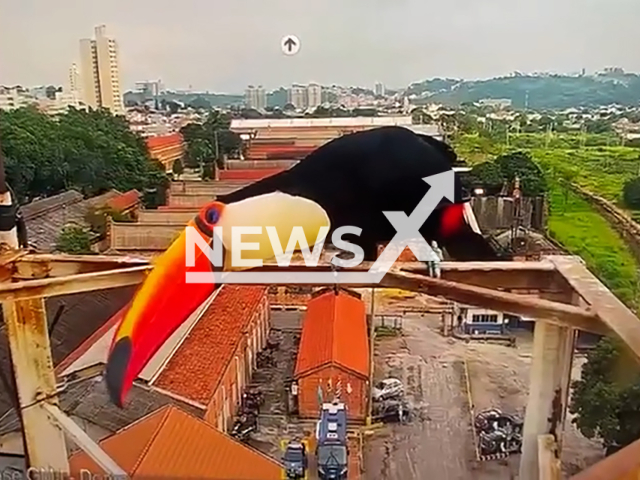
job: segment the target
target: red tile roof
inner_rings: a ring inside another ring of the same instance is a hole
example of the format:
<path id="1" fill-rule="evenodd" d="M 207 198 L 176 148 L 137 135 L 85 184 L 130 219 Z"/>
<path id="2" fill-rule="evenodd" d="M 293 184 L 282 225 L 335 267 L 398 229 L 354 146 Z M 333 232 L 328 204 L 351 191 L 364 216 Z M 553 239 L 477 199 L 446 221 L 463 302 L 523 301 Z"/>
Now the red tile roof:
<path id="1" fill-rule="evenodd" d="M 107 203 L 108 206 L 113 209 L 119 211 L 124 211 L 128 209 L 133 207 L 140 202 L 140 192 L 134 189 L 119 195 L 117 197 L 110 199 Z"/>
<path id="2" fill-rule="evenodd" d="M 338 365 L 366 378 L 369 374 L 369 346 L 365 307 L 364 301 L 340 289 L 336 295 L 334 289 L 327 289 L 308 303 L 303 323 L 303 327 L 295 371 L 295 376 L 299 377 L 326 365 Z"/>
<path id="3" fill-rule="evenodd" d="M 148 149 L 151 150 L 181 144 L 183 141 L 183 136 L 179 133 L 170 134 L 170 135 L 150 137 L 146 139 L 146 144 Z"/>
<path id="4" fill-rule="evenodd" d="M 167 406 L 128 426 L 111 436 L 99 442 L 102 449 L 134 480 L 156 478 L 174 479 L 185 478 L 208 480 L 280 480 L 282 473 L 282 468 L 277 462 L 224 434 L 208 424 L 173 406 Z M 80 478 L 82 469 L 99 475 L 106 473 L 84 452 L 78 452 L 70 458 L 70 471 L 75 478 Z"/>
<path id="5" fill-rule="evenodd" d="M 152 385 L 186 399 L 205 405 L 209 403 L 221 380 L 226 369 L 241 341 L 250 321 L 267 295 L 267 287 L 224 285 L 211 304 L 167 363 Z"/>

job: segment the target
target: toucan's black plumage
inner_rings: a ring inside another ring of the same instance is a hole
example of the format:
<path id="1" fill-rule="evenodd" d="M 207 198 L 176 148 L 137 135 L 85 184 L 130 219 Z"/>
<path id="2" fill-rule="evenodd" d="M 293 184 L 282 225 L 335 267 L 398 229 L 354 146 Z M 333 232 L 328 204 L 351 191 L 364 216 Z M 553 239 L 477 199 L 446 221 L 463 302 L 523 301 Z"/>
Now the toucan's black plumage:
<path id="1" fill-rule="evenodd" d="M 339 137 L 320 147 L 290 169 L 259 181 L 230 194 L 219 197 L 219 202 L 230 203 L 271 192 L 278 191 L 311 199 L 323 207 L 331 220 L 332 229 L 347 225 L 360 227 L 363 233 L 357 238 L 348 238 L 351 242 L 359 244 L 364 250 L 366 260 L 374 260 L 377 254 L 377 245 L 392 239 L 396 232 L 382 211 L 403 211 L 409 215 L 430 188 L 423 178 L 450 170 L 458 158 L 450 145 L 428 136 L 417 134 L 408 129 L 400 127 L 382 127 Z M 457 207 L 445 199 L 419 230 L 427 240 L 436 240 L 455 260 L 494 260 L 497 256 L 482 236 L 475 233 L 463 219 L 462 209 L 458 208 L 459 225 L 447 234 L 443 227 L 444 217 Z M 459 207 L 465 200 L 459 176 L 456 174 L 455 203 Z"/>
<path id="2" fill-rule="evenodd" d="M 318 149 L 289 170 L 257 182 L 204 207 L 189 225 L 206 241 L 211 239 L 213 229 L 224 222 L 225 213 L 244 208 L 235 202 L 252 197 L 279 191 L 313 200 L 315 211 L 321 206 L 329 217 L 332 227 L 355 226 L 362 228 L 361 236 L 348 239 L 364 248 L 366 260 L 375 260 L 378 244 L 392 239 L 396 231 L 384 215 L 383 211 L 403 211 L 410 215 L 430 188 L 423 178 L 450 170 L 456 159 L 455 152 L 448 146 L 429 137 L 416 135 L 408 129 L 388 127 L 345 136 L 332 141 Z M 213 293 L 216 287 L 210 283 L 190 283 L 186 281 L 189 272 L 209 272 L 213 266 L 205 254 L 196 255 L 192 265 L 187 267 L 187 229 L 157 261 L 122 318 L 112 342 L 106 369 L 107 386 L 113 401 L 122 407 L 127 392 L 147 364 L 170 337 Z M 455 260 L 492 259 L 494 254 L 481 236 L 474 233 L 464 220 L 462 186 L 456 178 L 454 203 L 444 200 L 420 230 L 427 240 L 436 240 Z M 262 209 L 257 205 L 248 210 L 269 217 L 268 208 Z M 285 213 L 294 217 L 300 213 L 292 208 Z M 267 200 L 258 198 L 255 203 Z M 309 202 L 296 202 L 301 205 Z"/>

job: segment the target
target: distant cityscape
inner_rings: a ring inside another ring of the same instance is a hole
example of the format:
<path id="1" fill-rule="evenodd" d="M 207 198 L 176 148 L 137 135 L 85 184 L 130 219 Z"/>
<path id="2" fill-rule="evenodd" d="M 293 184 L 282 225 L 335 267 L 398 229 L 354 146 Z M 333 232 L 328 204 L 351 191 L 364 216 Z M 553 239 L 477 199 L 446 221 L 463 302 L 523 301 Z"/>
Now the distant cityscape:
<path id="1" fill-rule="evenodd" d="M 540 105 L 549 104 L 556 111 L 575 107 L 576 97 L 582 102 L 585 96 L 579 91 L 573 96 L 553 86 L 554 79 L 560 75 L 541 72 L 530 74 L 515 72 L 508 77 L 476 82 L 452 79 L 434 79 L 415 83 L 402 90 L 390 90 L 380 80 L 373 83 L 371 88 L 335 85 L 322 85 L 316 82 L 298 83 L 269 92 L 260 84 L 247 85 L 243 94 L 228 94 L 169 89 L 161 80 L 145 80 L 136 82 L 133 90 L 123 91 L 121 78 L 118 42 L 109 35 L 105 25 L 95 26 L 93 38 L 79 39 L 77 60 L 71 62 L 67 84 L 63 86 L 50 85 L 31 87 L 20 86 L 0 86 L 0 110 L 11 110 L 31 105 L 50 115 L 56 115 L 70 109 L 104 108 L 117 115 L 125 115 L 132 129 L 145 137 L 150 137 L 175 133 L 187 124 L 202 121 L 205 111 L 216 108 L 226 111 L 233 110 L 250 119 L 266 115 L 276 118 L 311 115 L 323 108 L 327 116 L 353 116 L 408 115 L 418 110 L 428 112 L 428 118 L 436 121 L 441 114 L 451 114 L 465 102 L 501 112 L 491 114 L 504 119 L 515 117 L 515 112 L 504 113 L 510 109 L 540 110 Z M 636 111 L 640 101 L 640 77 L 627 73 L 619 67 L 610 67 L 589 77 L 585 70 L 560 77 L 597 82 L 618 87 L 621 83 L 630 89 L 628 97 L 619 102 L 618 109 Z M 533 81 L 548 82 L 555 89 L 552 96 L 538 88 L 531 88 L 531 95 L 526 83 Z M 605 92 L 602 99 L 587 99 L 597 108 L 603 107 L 602 103 L 612 97 Z M 524 83 L 524 88 L 509 89 L 514 82 Z M 486 97 L 479 94 L 486 85 Z M 495 99 L 495 91 L 505 94 Z M 498 88 L 490 82 L 501 82 Z M 630 75 L 632 82 L 626 80 Z"/>

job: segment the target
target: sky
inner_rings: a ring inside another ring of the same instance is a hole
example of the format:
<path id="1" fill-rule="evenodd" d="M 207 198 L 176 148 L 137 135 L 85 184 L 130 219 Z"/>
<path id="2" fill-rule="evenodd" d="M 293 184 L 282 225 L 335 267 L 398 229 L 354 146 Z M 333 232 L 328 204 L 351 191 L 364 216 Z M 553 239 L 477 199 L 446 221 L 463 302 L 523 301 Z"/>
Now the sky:
<path id="1" fill-rule="evenodd" d="M 0 0 L 0 84 L 32 86 L 46 84 L 66 85 L 69 66 L 78 59 L 79 39 L 93 36 L 94 27 L 102 23 L 119 44 L 122 83 L 127 90 L 140 80 L 161 79 L 168 88 L 218 92 L 241 93 L 248 84 L 262 84 L 268 89 L 314 81 L 323 84 L 357 85 L 371 88 L 377 80 L 392 88 L 402 88 L 413 82 L 433 77 L 486 78 L 521 71 L 577 72 L 585 67 L 589 73 L 610 66 L 620 66 L 629 71 L 639 71 L 640 0 L 245 0 L 56 0 Z M 298 54 L 286 57 L 280 50 L 281 38 L 292 33 L 302 42 Z"/>

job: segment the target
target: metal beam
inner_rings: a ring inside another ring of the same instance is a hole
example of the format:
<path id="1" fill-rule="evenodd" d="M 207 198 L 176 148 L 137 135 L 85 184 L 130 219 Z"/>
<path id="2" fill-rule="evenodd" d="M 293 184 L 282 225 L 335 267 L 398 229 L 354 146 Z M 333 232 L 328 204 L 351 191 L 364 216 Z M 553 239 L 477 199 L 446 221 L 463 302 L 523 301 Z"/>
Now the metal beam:
<path id="1" fill-rule="evenodd" d="M 549 301 L 544 299 L 498 291 L 485 288 L 442 280 L 405 272 L 392 271 L 387 274 L 379 285 L 383 287 L 396 288 L 427 294 L 446 297 L 457 302 L 486 308 L 497 311 L 512 313 L 546 321 L 564 326 L 569 326 L 582 330 L 603 334 L 607 332 L 594 312 L 571 305 Z"/>
<path id="2" fill-rule="evenodd" d="M 51 422 L 55 424 L 62 430 L 99 466 L 109 475 L 113 475 L 117 478 L 126 479 L 127 473 L 96 444 L 83 429 L 71 419 L 56 405 L 45 405 L 45 409 L 50 418 Z"/>
<path id="3" fill-rule="evenodd" d="M 613 332 L 640 358 L 640 319 L 628 308 L 601 282 L 591 273 L 579 258 L 562 256 L 564 257 L 549 257 L 550 261 L 555 265 L 559 273 L 564 276 L 573 289 L 582 297 L 596 315 L 601 323 L 607 326 L 609 330 Z"/>
<path id="4" fill-rule="evenodd" d="M 528 316 L 532 318 L 542 318 L 560 324 L 598 333 L 607 332 L 598 322 L 594 313 L 573 306 L 525 296 L 492 290 L 487 288 L 464 284 L 441 279 L 435 279 L 408 272 L 394 271 L 387 275 L 379 286 L 404 289 L 434 295 L 445 296 L 459 302 Z M 133 285 L 140 283 L 152 267 L 147 265 L 135 267 L 22 282 L 0 284 L 0 301 L 46 297 Z M 528 267 L 525 263 L 530 263 L 533 271 L 539 270 L 548 271 L 549 265 L 535 262 L 492 262 L 497 265 L 478 264 L 474 267 L 480 270 L 519 271 L 521 275 L 527 275 Z M 329 266 L 309 267 L 302 265 L 296 265 L 286 268 L 268 265 L 259 270 L 274 269 L 292 271 L 301 270 L 329 271 Z M 447 263 L 444 267 L 449 271 L 474 272 L 473 267 L 458 263 Z M 360 265 L 356 270 L 367 270 L 370 265 Z M 359 285 L 363 287 L 372 285 Z"/>
<path id="5" fill-rule="evenodd" d="M 556 272 L 555 265 L 548 261 L 540 262 L 442 262 L 442 279 L 492 288 L 509 290 L 513 289 L 560 294 L 569 294 L 571 290 L 563 277 Z M 15 262 L 13 280 L 27 280 L 66 276 L 124 268 L 149 264 L 148 259 L 130 256 L 34 254 L 24 254 Z M 330 271 L 331 267 L 328 262 L 315 267 L 302 264 L 293 264 L 289 267 L 280 267 L 272 263 L 267 264 L 253 271 L 268 271 L 272 270 L 283 271 Z M 425 264 L 418 262 L 408 262 L 396 265 L 403 270 L 426 274 Z M 373 262 L 365 262 L 357 267 L 346 270 L 355 271 L 369 270 Z"/>
<path id="6" fill-rule="evenodd" d="M 126 256 L 92 255 L 41 254 L 25 254 L 15 261 L 13 280 L 29 280 L 72 275 L 118 269 L 149 264 L 148 259 L 137 258 Z"/>
<path id="7" fill-rule="evenodd" d="M 2 302 L 43 297 L 47 297 L 127 286 L 140 284 L 146 276 L 147 272 L 152 268 L 149 264 L 142 266 L 99 272 L 72 275 L 61 277 L 12 283 L 0 284 L 0 301 Z"/>
<path id="8" fill-rule="evenodd" d="M 57 472 L 69 472 L 64 433 L 49 421 L 45 403 L 57 405 L 57 392 L 47 326 L 46 310 L 43 297 L 33 299 L 3 303 L 3 310 L 20 404 L 20 413 L 24 427 L 25 440 L 30 466 L 39 469 L 50 469 Z"/>
<path id="9" fill-rule="evenodd" d="M 115 256 L 85 256 L 29 255 L 21 267 L 19 261 L 17 267 L 25 276 L 37 279 L 20 282 L 0 284 L 0 301 L 60 295 L 139 284 L 152 267 L 145 259 Z M 468 265 L 464 262 L 443 262 L 443 278 L 454 276 L 463 282 L 466 277 L 471 277 L 472 282 L 476 282 L 480 275 L 494 272 L 497 280 L 499 275 L 504 275 L 502 282 L 493 282 L 505 289 L 510 287 L 515 288 L 524 282 L 517 282 L 516 277 L 541 274 L 546 275 L 552 273 L 549 264 L 544 262 L 472 262 Z M 288 267 L 280 267 L 275 264 L 266 264 L 252 271 L 331 271 L 331 265 L 321 265 L 314 267 L 308 267 L 303 264 L 295 264 Z M 401 268 L 415 271 L 424 270 L 423 264 L 418 263 L 402 264 Z M 371 262 L 367 262 L 355 267 L 343 271 L 367 271 L 371 266 Z M 57 276 L 67 272 L 72 274 Z M 124 265 L 128 268 L 117 268 Z M 545 288 L 541 283 L 540 288 Z"/>

